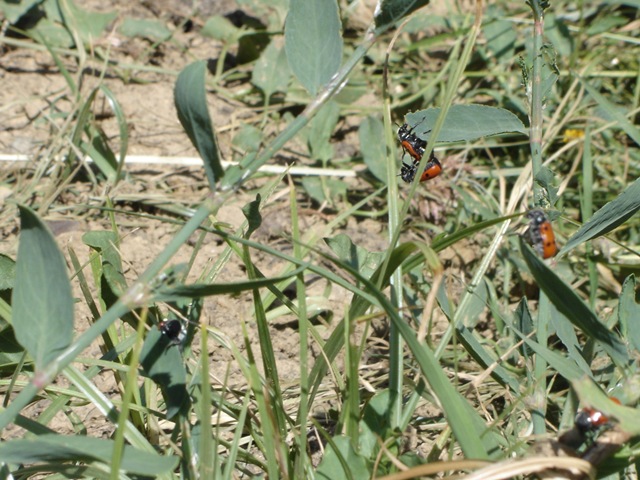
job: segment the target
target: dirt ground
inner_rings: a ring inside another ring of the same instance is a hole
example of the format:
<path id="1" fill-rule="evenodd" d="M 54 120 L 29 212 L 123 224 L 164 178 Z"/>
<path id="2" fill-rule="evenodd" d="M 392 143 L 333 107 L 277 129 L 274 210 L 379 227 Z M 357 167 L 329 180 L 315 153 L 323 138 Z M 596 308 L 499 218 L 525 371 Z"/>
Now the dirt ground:
<path id="1" fill-rule="evenodd" d="M 122 78 L 107 76 L 103 81 L 114 93 L 124 110 L 129 126 L 129 155 L 150 155 L 166 157 L 198 157 L 178 121 L 173 101 L 175 74 L 194 60 L 215 58 L 222 45 L 197 33 L 209 14 L 230 15 L 239 8 L 233 1 L 205 1 L 191 31 L 176 31 L 174 41 L 165 43 L 149 56 L 149 41 L 122 37 L 115 27 L 126 16 L 164 20 L 171 29 L 191 14 L 190 2 L 177 0 L 150 2 L 101 1 L 89 0 L 81 6 L 90 11 L 118 11 L 116 25 L 97 43 L 111 48 L 111 59 L 125 63 L 138 63 L 145 59 L 155 70 L 135 72 L 136 82 L 125 82 Z M 56 123 L 48 117 L 48 107 L 68 86 L 48 52 L 25 48 L 5 48 L 0 53 L 0 75 L 3 87 L 0 91 L 0 154 L 34 156 L 50 140 Z M 127 180 L 108 192 L 118 208 L 163 214 L 143 201 L 156 198 L 187 207 L 197 205 L 208 192 L 204 170 L 198 166 L 149 165 L 127 165 Z M 81 237 L 86 231 L 110 229 L 109 218 L 93 209 L 69 208 L 83 205 L 104 206 L 104 198 L 87 181 L 70 184 L 43 214 L 64 253 L 72 249 L 86 266 L 89 252 Z M 120 249 L 127 279 L 134 280 L 170 241 L 179 227 L 159 220 L 137 218 L 123 214 L 116 217 L 123 236 Z M 305 233 L 315 232 L 322 236 L 346 233 L 355 243 L 372 251 L 383 251 L 388 244 L 384 222 L 379 219 L 349 219 L 339 231 L 325 231 L 327 224 L 337 215 L 312 208 L 301 208 L 300 228 Z M 218 296 L 206 301 L 203 315 L 208 322 L 239 346 L 243 345 L 240 321 L 251 322 L 253 306 L 249 295 L 239 297 Z M 283 387 L 295 387 L 299 373 L 297 325 L 285 316 L 273 322 L 272 337 Z M 251 239 L 289 252 L 291 247 L 283 238 L 290 230 L 288 187 L 284 184 L 263 213 L 264 223 Z M 244 105 L 210 93 L 209 106 L 224 159 L 231 157 L 231 129 L 253 113 Z M 19 229 L 14 206 L 4 203 L 12 187 L 2 186 L 0 193 L 4 213 L 0 214 L 4 239 L 0 251 L 15 258 Z M 260 184 L 252 181 L 218 212 L 217 220 L 238 227 L 243 219 L 240 209 L 255 197 L 251 190 Z M 218 258 L 225 246 L 219 239 L 209 235 L 194 262 L 189 281 L 197 281 L 197 275 Z M 368 370 L 362 374 L 372 384 L 385 380 L 386 360 L 376 354 L 386 350 L 385 338 L 372 338 Z M 102 418 L 101 413 L 90 406 L 75 410 L 91 435 L 109 437 L 114 427 Z M 209 351 L 214 377 L 223 383 L 230 355 L 228 350 L 212 342 Z M 322 307 L 342 315 L 352 298 L 349 293 L 334 286 Z M 217 282 L 231 282 L 247 278 L 239 259 L 234 259 L 225 266 Z M 37 167 L 31 162 L 2 163 L 2 179 L 22 176 Z M 279 274 L 285 265 L 256 253 L 255 260 L 266 276 Z M 108 371 L 94 379 L 102 392 L 119 397 L 113 377 Z M 70 419 L 60 414 L 47 425 L 61 433 L 74 433 Z M 76 328 L 80 332 L 88 326 L 89 313 L 82 300 L 78 305 Z M 242 388 L 244 380 L 237 367 L 232 366 L 227 386 Z M 326 283 L 310 279 L 309 296 L 325 296 Z M 116 118 L 107 115 L 100 123 L 109 135 L 117 136 Z M 189 262 L 195 239 L 174 258 L 172 263 Z M 356 135 L 344 137 L 337 149 L 352 150 L 358 149 Z M 47 406 L 48 402 L 38 402 L 23 413 L 36 418 Z M 3 432 L 2 439 L 20 435 L 20 428 L 12 427 Z M 96 343 L 84 356 L 96 359 L 102 355 Z M 94 76 L 85 76 L 84 92 L 99 80 Z M 356 178 L 348 180 L 355 192 L 366 185 Z M 257 330 L 250 325 L 249 334 L 257 352 Z M 83 297 L 75 281 L 74 293 L 77 298 Z M 436 215 L 426 203 L 419 208 Z M 318 328 L 328 336 L 332 326 Z M 67 59 L 66 66 L 73 71 L 74 62 Z M 301 198 L 304 207 L 311 207 L 307 199 Z M 311 350 L 314 356 L 319 353 L 314 343 Z M 426 416 L 434 413 L 426 409 L 422 413 Z"/>

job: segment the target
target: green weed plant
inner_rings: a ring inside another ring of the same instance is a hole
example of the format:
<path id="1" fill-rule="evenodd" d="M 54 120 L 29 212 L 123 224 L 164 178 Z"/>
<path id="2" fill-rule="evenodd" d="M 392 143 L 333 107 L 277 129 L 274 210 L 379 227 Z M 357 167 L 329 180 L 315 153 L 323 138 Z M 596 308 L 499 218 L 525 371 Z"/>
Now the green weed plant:
<path id="1" fill-rule="evenodd" d="M 174 97 L 179 121 L 202 160 L 210 194 L 190 212 L 165 211 L 163 220 L 181 227 L 159 256 L 132 283 L 125 278 L 119 244 L 124 233 L 119 210 L 107 205 L 112 230 L 85 232 L 83 239 L 92 257 L 84 266 L 71 249 L 66 259 L 42 218 L 88 155 L 97 166 L 96 186 L 126 182 L 127 122 L 114 94 L 102 83 L 86 93 L 63 59 L 85 66 L 91 40 L 103 34 L 116 14 L 92 14 L 67 1 L 0 2 L 9 27 L 2 39 L 5 46 L 47 50 L 65 78 L 73 107 L 64 113 L 68 125 L 50 143 L 32 180 L 41 181 L 55 151 L 66 153 L 49 194 L 28 205 L 28 190 L 14 192 L 21 227 L 17 258 L 0 256 L 0 356 L 2 360 L 0 430 L 16 424 L 26 433 L 0 443 L 0 471 L 3 477 L 178 478 L 407 478 L 458 473 L 496 478 L 561 470 L 593 476 L 637 474 L 640 328 L 637 290 L 640 135 L 636 122 L 640 97 L 637 30 L 623 28 L 639 16 L 634 2 L 475 2 L 470 12 L 457 5 L 429 5 L 428 0 L 383 0 L 366 28 L 355 5 L 329 0 L 245 1 L 262 21 L 239 27 L 220 15 L 205 20 L 201 33 L 223 44 L 215 69 L 200 58 L 177 73 Z M 239 79 L 249 87 L 239 101 L 260 109 L 264 117 L 239 129 L 234 142 L 243 152 L 234 166 L 224 169 L 206 89 L 228 95 L 227 82 Z M 611 419 L 598 435 L 614 435 L 620 448 L 598 455 L 596 441 L 578 436 L 570 458 L 536 458 L 530 439 L 563 443 L 558 431 L 574 430 L 575 411 L 586 404 Z M 359 196 L 343 178 L 319 176 L 295 180 L 284 173 L 256 183 L 262 167 L 296 142 L 304 139 L 296 157 L 324 170 L 358 166 Z M 416 165 L 419 179 L 435 146 L 445 174 L 430 181 L 399 185 L 400 152 L 395 125 L 407 122 L 428 145 Z M 245 344 L 236 346 L 222 331 L 201 322 L 204 299 L 237 294 L 251 295 L 253 315 L 238 322 Z M 273 315 L 294 317 L 299 335 L 299 378 L 292 393 L 281 377 L 272 339 Z M 72 412 L 77 403 L 91 403 L 114 429 L 111 438 L 63 435 L 47 425 L 56 414 Z M 260 243 L 252 237 L 263 222 L 262 213 L 283 186 L 289 189 L 290 229 L 285 250 Z M 556 258 L 544 260 L 520 234 L 523 215 L 532 208 L 545 210 L 561 247 Z M 351 302 L 331 311 L 327 337 L 313 320 L 321 311 L 307 289 L 310 275 L 350 293 Z M 379 317 L 389 323 L 384 373 L 372 370 L 375 382 L 364 381 L 371 322 Z M 340 231 L 346 221 L 373 218 L 388 239 L 384 252 L 371 252 Z M 207 355 L 209 341 L 226 349 L 244 377 L 244 389 L 212 383 L 212 375 L 225 370 Z M 144 37 L 155 46 L 172 41 L 172 32 L 158 23 L 129 18 L 121 26 L 124 35 Z M 119 147 L 114 149 L 96 123 L 91 109 L 97 98 L 107 98 L 119 124 Z M 217 223 L 215 214 L 242 189 L 252 192 L 240 229 Z M 318 231 L 305 231 L 299 223 L 301 198 L 329 207 L 334 216 Z M 205 271 L 191 271 L 205 235 L 219 238 L 226 248 Z M 356 118 L 359 152 L 346 158 L 336 150 L 336 130 Z M 92 315 L 90 328 L 74 335 L 74 302 L 85 302 Z M 114 371 L 119 393 L 110 397 L 96 387 L 95 377 L 104 370 Z M 126 66 L 111 63 L 108 52 L 92 51 L 106 72 L 130 79 Z M 247 277 L 229 284 L 218 279 L 230 261 L 240 261 Z M 473 254 L 457 271 L 442 258 L 446 249 Z M 180 320 L 185 337 L 173 338 L 161 327 L 168 314 Z M 409 430 L 417 431 L 428 450 L 422 456 L 406 445 Z M 190 263 L 175 265 L 173 256 L 197 237 Z M 416 206 L 427 202 L 443 212 L 439 222 L 421 216 Z M 265 276 L 255 258 L 266 257 L 279 265 L 278 275 Z M 30 418 L 25 409 L 38 400 L 48 401 L 38 419 Z M 435 185 L 447 186 L 456 200 L 444 206 Z M 97 341 L 103 357 L 87 359 L 80 354 Z M 240 66 L 226 72 L 223 59 L 235 50 Z M 596 240 L 605 238 L 614 248 L 609 258 L 597 249 Z M 332 407 L 325 419 L 314 415 L 329 394 Z M 619 291 L 602 285 L 602 271 L 617 279 Z M 68 266 L 83 295 L 73 298 Z M 190 271 L 200 280 L 185 282 Z"/>

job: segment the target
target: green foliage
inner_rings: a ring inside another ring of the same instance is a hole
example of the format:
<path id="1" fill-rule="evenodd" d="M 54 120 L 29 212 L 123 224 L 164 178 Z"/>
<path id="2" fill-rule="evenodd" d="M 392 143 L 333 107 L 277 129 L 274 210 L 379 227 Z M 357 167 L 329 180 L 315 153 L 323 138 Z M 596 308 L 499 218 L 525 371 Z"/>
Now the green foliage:
<path id="1" fill-rule="evenodd" d="M 211 191 L 215 190 L 215 186 L 224 173 L 220 161 L 219 152 L 210 116 L 207 107 L 204 78 L 206 65 L 204 61 L 199 61 L 192 64 L 182 71 L 176 83 L 174 95 L 178 117 L 189 138 L 203 160 Z"/>
<path id="2" fill-rule="evenodd" d="M 572 288 L 561 280 L 533 251 L 521 237 L 521 249 L 528 267 L 540 287 L 550 299 L 555 306 L 585 334 L 600 342 L 610 356 L 621 367 L 629 360 L 623 344 L 615 334 L 609 331 L 606 327 L 579 297 L 575 293 Z"/>
<path id="3" fill-rule="evenodd" d="M 12 304 L 13 310 L 12 321 L 17 340 L 32 357 L 38 370 L 56 360 L 63 350 L 71 343 L 73 332 L 73 299 L 63 256 L 58 249 L 52 234 L 32 210 L 23 206 L 20 208 L 21 228 L 21 238 L 16 265 L 15 288 L 13 289 Z"/>
<path id="4" fill-rule="evenodd" d="M 161 42 L 170 39 L 171 35 L 171 31 L 165 26 L 163 22 L 151 20 L 146 20 L 127 18 L 125 20 L 119 28 L 119 31 L 124 35 L 130 37 L 143 37 L 155 41 Z"/>
<path id="5" fill-rule="evenodd" d="M 291 0 L 285 27 L 285 48 L 288 62 L 295 76 L 312 96 L 316 96 L 320 89 L 328 83 L 336 73 L 342 62 L 343 39 L 341 33 L 341 24 L 338 12 L 338 6 L 336 0 Z"/>
<path id="6" fill-rule="evenodd" d="M 610 202 L 605 205 L 597 212 L 568 240 L 560 253 L 564 253 L 584 242 L 605 234 L 623 224 L 636 214 L 640 207 L 640 179 L 636 179 L 627 189 Z"/>
<path id="7" fill-rule="evenodd" d="M 53 462 L 87 460 L 92 459 L 108 465 L 110 460 L 113 447 L 113 441 L 83 436 L 65 436 L 50 434 L 46 434 L 26 439 L 21 439 L 3 443 L 0 447 L 0 458 L 9 463 L 31 463 L 39 461 Z M 154 476 L 169 472 L 177 465 L 178 458 L 174 456 L 162 456 L 154 453 L 144 452 L 127 446 L 121 467 L 127 473 L 148 476 Z"/>
<path id="8" fill-rule="evenodd" d="M 263 54 L 256 63 L 252 73 L 252 83 L 262 90 L 267 101 L 274 92 L 286 92 L 290 77 L 290 71 L 284 49 L 277 48 L 274 43 L 270 43 L 265 50 Z"/>
<path id="9" fill-rule="evenodd" d="M 398 21 L 409 15 L 414 11 L 424 6 L 429 4 L 429 0 L 383 0 L 380 5 L 380 9 L 375 18 L 375 24 L 377 33 L 381 33 L 392 26 Z"/>
<path id="10" fill-rule="evenodd" d="M 384 126 L 380 120 L 374 117 L 366 117 L 359 126 L 359 134 L 360 148 L 364 162 L 367 166 L 372 174 L 379 180 L 384 181 L 386 177 L 386 152 L 383 144 L 379 140 L 384 137 Z"/>
<path id="11" fill-rule="evenodd" d="M 348 236 L 342 234 L 332 238 L 324 238 L 327 244 L 338 257 L 343 262 L 368 279 L 378 268 L 382 262 L 384 254 L 380 252 L 370 252 L 354 244 Z"/>
<path id="12" fill-rule="evenodd" d="M 93 13 L 79 7 L 72 1 L 59 2 L 55 0 L 43 0 L 14 2 L 5 0 L 0 3 L 0 9 L 11 24 L 21 23 L 30 25 L 26 32 L 32 37 L 40 40 L 49 45 L 60 47 L 82 46 L 76 44 L 79 38 L 84 42 L 90 42 L 102 35 L 107 27 L 116 18 L 116 12 L 100 13 Z"/>
<path id="13" fill-rule="evenodd" d="M 192 60 L 196 50 L 179 53 L 191 63 L 176 74 L 174 96 L 179 122 L 204 163 L 207 197 L 156 200 L 145 186 L 137 199 L 119 194 L 134 181 L 125 161 L 129 147 L 128 120 L 107 78 L 144 83 L 146 64 L 131 66 L 101 49 L 98 42 L 116 14 L 92 14 L 68 2 L 0 2 L 12 33 L 25 32 L 50 57 L 65 81 L 64 92 L 51 101 L 47 118 L 64 121 L 25 189 L 23 178 L 6 177 L 21 205 L 18 256 L 0 254 L 0 370 L 6 394 L 0 430 L 15 422 L 30 435 L 0 444 L 0 472 L 20 477 L 79 468 L 86 477 L 113 478 L 123 475 L 165 478 L 369 478 L 398 473 L 398 460 L 416 476 L 426 462 L 435 474 L 448 475 L 458 459 L 502 462 L 505 469 L 529 454 L 527 432 L 549 437 L 566 428 L 578 435 L 576 456 L 595 447 L 572 426 L 578 403 L 602 410 L 612 422 L 594 435 L 623 434 L 628 448 L 598 467 L 598 474 L 620 472 L 636 461 L 640 388 L 637 283 L 639 133 L 633 119 L 638 106 L 636 34 L 625 29 L 636 8 L 633 3 L 567 4 L 496 2 L 481 12 L 458 11 L 458 4 L 431 6 L 424 0 L 384 0 L 370 16 L 334 0 L 238 1 L 245 18 L 214 16 L 194 23 L 216 48 L 216 61 Z M 95 221 L 105 212 L 111 229 L 84 231 L 82 253 L 69 248 L 72 284 L 59 243 L 41 218 L 86 214 L 85 206 L 61 200 L 86 179 L 73 176 L 88 155 L 95 168 L 85 169 L 101 208 L 87 214 Z M 147 266 L 132 265 L 122 240 L 139 226 L 150 231 L 158 226 L 173 238 Z M 141 57 L 184 40 L 162 21 L 125 17 L 118 20 L 118 33 L 155 42 Z M 547 212 L 561 254 L 543 261 L 530 246 L 524 214 L 533 206 Z M 444 169 L 440 177 L 407 185 L 397 182 L 401 161 L 413 163 L 420 175 L 434 146 Z M 406 121 L 426 144 L 423 158 L 402 157 L 396 129 Z M 95 439 L 74 410 L 85 403 L 101 414 L 112 439 Z M 104 100 L 116 122 L 107 135 L 95 113 Z M 159 328 L 164 319 L 178 320 L 185 337 L 171 338 Z M 78 435 L 60 434 L 51 419 L 65 417 Z M 98 59 L 102 67 L 88 88 L 85 72 Z M 115 385 L 108 395 L 97 387 L 107 372 Z M 269 179 L 266 169 L 294 163 L 293 168 Z M 232 315 L 237 331 L 225 330 L 216 320 Z M 78 316 L 89 318 L 89 327 L 73 336 Z M 407 446 L 410 430 L 417 431 L 420 451 Z M 282 368 L 282 357 L 297 359 L 296 372 Z M 44 403 L 36 423 L 27 405 Z M 222 156 L 228 154 L 236 163 L 223 169 Z M 158 181 L 159 189 L 169 189 L 169 175 Z M 323 443 L 324 455 L 317 459 L 314 444 Z M 73 299 L 71 285 L 80 287 L 79 299 Z"/>
<path id="14" fill-rule="evenodd" d="M 2 254 L 0 257 L 0 290 L 9 290 L 14 287 L 15 279 L 15 261 L 6 255 Z"/>
<path id="15" fill-rule="evenodd" d="M 363 480 L 371 478 L 371 474 L 367 467 L 365 458 L 358 454 L 348 437 L 342 436 L 336 436 L 331 441 L 324 457 L 316 472 L 316 478 L 327 480 L 343 477 L 352 480 Z"/>
<path id="16" fill-rule="evenodd" d="M 471 141 L 488 136 L 515 132 L 526 134 L 527 130 L 520 120 L 508 110 L 480 105 L 453 105 L 449 110 L 442 126 L 443 132 L 438 136 L 438 140 L 442 142 Z M 414 112 L 406 116 L 407 123 L 415 128 L 415 133 L 420 137 L 428 140 L 429 136 L 424 134 L 430 132 L 436 120 L 440 114 L 441 108 L 431 108 L 426 110 Z"/>

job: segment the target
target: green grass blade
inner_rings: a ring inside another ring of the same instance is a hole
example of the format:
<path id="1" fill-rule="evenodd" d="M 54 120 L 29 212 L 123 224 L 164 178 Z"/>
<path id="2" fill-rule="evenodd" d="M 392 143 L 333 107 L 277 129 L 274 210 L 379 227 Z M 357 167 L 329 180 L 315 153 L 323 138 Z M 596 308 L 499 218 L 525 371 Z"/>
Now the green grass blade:
<path id="1" fill-rule="evenodd" d="M 102 439 L 84 436 L 67 436 L 46 434 L 23 439 L 16 439 L 0 443 L 0 458 L 9 463 L 28 463 L 48 460 L 69 461 L 99 461 L 109 464 L 114 443 L 112 440 Z M 141 475 L 154 477 L 171 471 L 176 465 L 178 461 L 177 457 L 171 456 L 162 456 L 155 453 L 142 451 L 130 446 L 126 446 L 121 467 L 126 472 Z"/>
<path id="2" fill-rule="evenodd" d="M 47 39 L 47 37 L 40 32 L 36 32 L 27 34 L 32 38 L 44 44 L 66 82 L 74 98 L 79 96 L 79 90 L 77 84 L 70 73 L 65 64 L 61 59 L 56 50 Z"/>
<path id="3" fill-rule="evenodd" d="M 240 442 L 244 434 L 244 428 L 250 404 L 250 391 L 248 390 L 245 394 L 238 418 L 237 424 L 232 443 L 229 447 L 229 455 L 223 470 L 221 479 L 230 480 L 234 479 L 233 471 L 240 448 Z"/>
<path id="4" fill-rule="evenodd" d="M 115 186 L 122 177 L 122 170 L 124 166 L 128 149 L 129 137 L 129 127 L 126 116 L 114 93 L 104 84 L 100 84 L 99 89 L 105 96 L 115 116 L 118 128 L 119 147 L 119 151 L 116 170 L 114 178 L 109 179 Z"/>
<path id="5" fill-rule="evenodd" d="M 624 365 L 628 360 L 628 356 L 623 344 L 615 334 L 608 330 L 605 326 L 574 291 L 574 289 L 557 276 L 554 271 L 547 266 L 525 242 L 521 236 L 520 241 L 521 251 L 528 266 L 537 283 L 557 309 L 588 336 L 600 342 L 605 350 L 618 365 Z"/>
<path id="6" fill-rule="evenodd" d="M 137 329 L 136 342 L 128 358 L 129 362 L 124 391 L 122 395 L 122 403 L 114 438 L 114 445 L 110 463 L 112 480 L 118 480 L 120 468 L 124 460 L 125 444 L 125 437 L 131 405 L 135 395 L 138 391 L 138 386 L 137 384 L 140 353 L 143 344 L 143 340 L 147 318 L 148 310 L 146 307 L 142 313 L 140 321 Z"/>
<path id="7" fill-rule="evenodd" d="M 571 237 L 560 251 L 558 255 L 562 255 L 584 242 L 605 234 L 611 231 L 631 218 L 640 208 L 640 178 L 638 178 L 623 192 L 610 202 L 606 204 L 599 210 Z"/>
<path id="8" fill-rule="evenodd" d="M 311 466 L 311 462 L 307 453 L 308 438 L 307 433 L 307 426 L 309 411 L 308 406 L 309 384 L 309 332 L 311 325 L 308 317 L 307 300 L 307 289 L 304 276 L 301 272 L 296 278 L 296 295 L 298 303 L 297 314 L 300 343 L 299 353 L 300 363 L 300 392 L 298 412 L 296 418 L 296 423 L 299 427 L 297 437 L 297 453 L 293 473 L 295 478 L 304 478 L 305 474 Z M 301 262 L 304 258 L 305 250 L 301 244 L 298 206 L 296 198 L 297 191 L 294 185 L 290 180 L 290 196 L 292 227 L 292 235 L 294 255 Z"/>
<path id="9" fill-rule="evenodd" d="M 569 381 L 576 380 L 584 376 L 585 372 L 578 367 L 575 362 L 571 361 L 561 354 L 553 351 L 533 340 L 519 331 L 518 329 L 514 328 L 514 332 L 523 340 L 528 347 L 541 357 L 556 371 L 562 376 Z"/>
<path id="10" fill-rule="evenodd" d="M 201 394 L 197 413 L 201 425 L 203 426 L 198 447 L 199 452 L 198 457 L 200 478 L 216 478 L 214 472 L 218 473 L 217 467 L 214 463 L 217 457 L 217 448 L 214 452 L 214 444 L 212 436 L 212 430 L 208 428 L 212 417 L 211 384 L 209 368 L 209 356 L 205 354 L 201 354 L 200 368 L 198 378 L 201 378 Z M 201 352 L 208 352 L 208 330 L 204 328 L 201 331 Z"/>
<path id="11" fill-rule="evenodd" d="M 445 374 L 436 358 L 429 348 L 418 340 L 415 332 L 401 317 L 396 309 L 383 294 L 368 280 L 345 264 L 334 259 L 333 261 L 361 282 L 365 290 L 375 297 L 380 307 L 384 309 L 420 367 L 422 373 L 438 399 L 444 411 L 449 425 L 452 429 L 465 455 L 474 458 L 488 458 L 490 452 L 498 452 L 497 438 L 490 432 L 487 434 L 484 422 L 462 396 L 458 393 Z"/>
<path id="12" fill-rule="evenodd" d="M 263 381 L 257 367 L 256 362 L 246 330 L 244 323 L 243 326 L 245 341 L 245 346 L 248 357 L 245 376 L 249 383 L 250 387 L 253 392 L 258 409 L 261 428 L 256 432 L 255 439 L 257 446 L 261 448 L 267 463 L 267 472 L 270 478 L 281 478 L 279 458 L 283 458 L 278 451 L 281 446 L 281 439 L 279 435 L 279 430 L 270 404 L 271 396 L 268 388 Z"/>
<path id="13" fill-rule="evenodd" d="M 637 321 L 640 317 L 640 305 L 636 301 L 635 295 L 636 289 L 636 282 L 634 274 L 625 279 L 619 298 L 618 309 L 618 318 L 623 338 L 627 339 L 637 352 L 640 352 L 640 329 L 634 328 Z"/>
<path id="14" fill-rule="evenodd" d="M 601 94 L 592 86 L 583 79 L 579 78 L 582 84 L 585 89 L 611 119 L 615 120 L 627 135 L 640 147 L 640 131 L 622 112 L 619 106 L 614 104 Z"/>
<path id="15" fill-rule="evenodd" d="M 64 369 L 63 373 L 85 397 L 110 423 L 115 424 L 118 419 L 118 410 L 112 401 L 102 392 L 98 388 L 90 379 L 85 376 L 86 372 L 81 372 L 72 365 Z M 155 453 L 156 449 L 132 423 L 127 421 L 125 427 L 125 438 L 129 444 L 139 450 Z"/>
<path id="16" fill-rule="evenodd" d="M 243 291 L 254 290 L 259 288 L 268 287 L 282 281 L 287 280 L 301 273 L 308 268 L 308 264 L 303 265 L 284 275 L 276 277 L 266 278 L 257 278 L 244 281 L 236 282 L 213 284 L 202 284 L 180 285 L 173 287 L 163 287 L 158 289 L 154 296 L 154 300 L 167 302 L 179 300 L 183 298 L 197 298 L 225 294 L 235 294 Z"/>
<path id="17" fill-rule="evenodd" d="M 567 350 L 567 356 L 586 374 L 590 374 L 590 367 L 583 355 L 583 351 L 579 347 L 579 342 L 572 323 L 551 304 L 549 309 L 550 313 L 549 318 L 552 328 Z"/>
<path id="18" fill-rule="evenodd" d="M 520 384 L 517 378 L 501 365 L 494 365 L 497 360 L 496 356 L 491 356 L 474 335 L 473 331 L 461 324 L 456 330 L 456 334 L 458 339 L 465 349 L 478 364 L 484 368 L 492 367 L 491 375 L 502 385 L 508 385 L 513 392 L 519 392 L 520 388 Z"/>

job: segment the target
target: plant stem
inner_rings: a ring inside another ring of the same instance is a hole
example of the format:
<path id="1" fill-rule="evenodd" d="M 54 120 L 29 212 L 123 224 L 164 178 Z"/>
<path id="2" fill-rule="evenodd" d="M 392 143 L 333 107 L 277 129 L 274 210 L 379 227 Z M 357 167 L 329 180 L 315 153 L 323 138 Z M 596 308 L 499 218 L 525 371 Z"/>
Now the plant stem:
<path id="1" fill-rule="evenodd" d="M 534 15 L 532 76 L 531 95 L 530 134 L 530 145 L 532 161 L 532 170 L 534 202 L 534 206 L 541 206 L 546 194 L 541 186 L 536 179 L 542 167 L 542 109 L 543 105 L 541 80 L 542 70 L 542 55 L 541 51 L 542 45 L 544 27 L 543 8 L 539 0 L 530 0 L 529 4 Z"/>
<path id="2" fill-rule="evenodd" d="M 545 0 L 530 0 L 528 3 L 532 10 L 534 19 L 532 54 L 533 54 L 532 71 L 530 129 L 530 143 L 532 162 L 532 173 L 534 204 L 537 208 L 544 205 L 547 193 L 537 180 L 542 168 L 542 111 L 543 107 L 542 88 L 542 47 L 544 27 L 544 10 L 547 6 Z M 540 435 L 546 433 L 546 379 L 547 363 L 540 355 L 536 355 L 534 369 L 536 382 L 534 396 L 537 400 L 532 415 L 534 433 Z M 549 317 L 550 313 L 549 300 L 541 290 L 540 295 L 538 313 L 538 341 L 543 347 L 547 345 Z"/>

